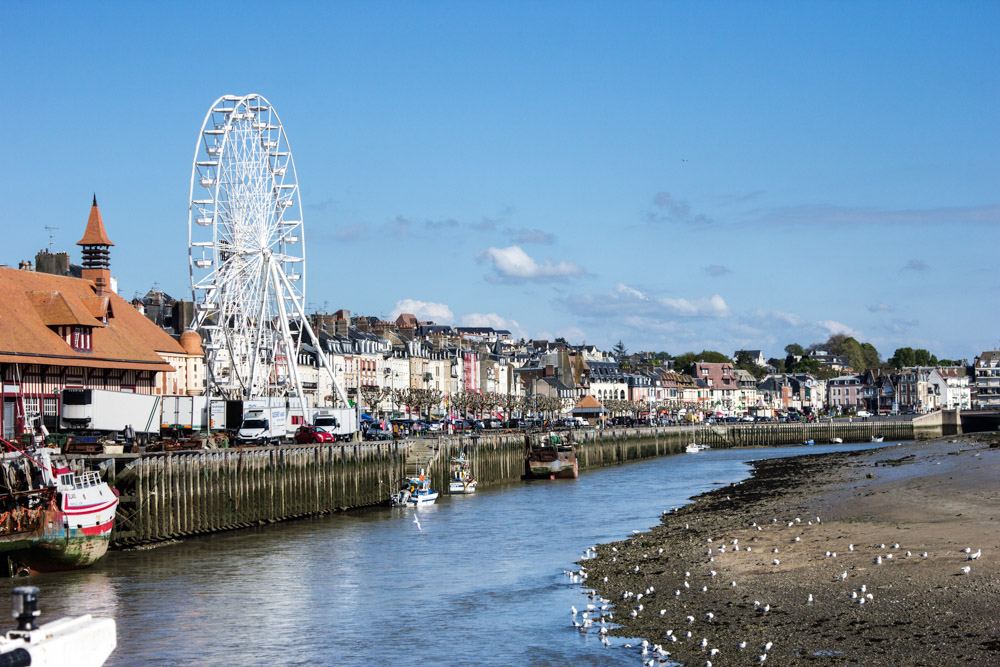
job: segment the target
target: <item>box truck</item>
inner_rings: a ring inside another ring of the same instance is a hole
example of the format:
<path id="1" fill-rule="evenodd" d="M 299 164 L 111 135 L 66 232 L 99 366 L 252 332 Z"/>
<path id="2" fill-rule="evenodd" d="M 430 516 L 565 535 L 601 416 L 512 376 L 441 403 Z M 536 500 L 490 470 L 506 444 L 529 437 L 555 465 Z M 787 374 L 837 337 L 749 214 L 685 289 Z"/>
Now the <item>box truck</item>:
<path id="1" fill-rule="evenodd" d="M 313 425 L 334 435 L 338 440 L 345 441 L 353 440 L 358 430 L 358 416 L 356 410 L 352 408 L 318 408 L 313 415 Z"/>
<path id="2" fill-rule="evenodd" d="M 179 433 L 188 434 L 205 430 L 207 423 L 207 398 L 203 396 L 190 396 L 170 395 L 161 397 L 161 414 L 160 425 L 161 435 Z"/>
<path id="3" fill-rule="evenodd" d="M 60 418 L 60 430 L 84 433 L 121 433 L 129 424 L 138 436 L 148 436 L 159 432 L 160 426 L 159 396 L 92 389 L 63 389 L 62 396 Z"/>
<path id="4" fill-rule="evenodd" d="M 255 401 L 244 401 L 244 410 L 243 417 L 236 435 L 237 442 L 241 444 L 277 444 L 287 439 L 287 408 L 283 405 L 278 406 L 266 404 L 259 406 L 249 405 Z"/>

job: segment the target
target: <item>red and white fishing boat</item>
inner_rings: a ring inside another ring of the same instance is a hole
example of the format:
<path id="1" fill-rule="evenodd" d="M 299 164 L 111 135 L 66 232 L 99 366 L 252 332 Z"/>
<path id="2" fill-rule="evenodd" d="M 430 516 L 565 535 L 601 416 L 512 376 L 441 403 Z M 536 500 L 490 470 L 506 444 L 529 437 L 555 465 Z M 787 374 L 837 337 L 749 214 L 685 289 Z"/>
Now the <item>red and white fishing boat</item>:
<path id="1" fill-rule="evenodd" d="M 115 491 L 95 472 L 75 473 L 59 460 L 60 450 L 42 447 L 23 449 L 11 442 L 0 439 L 5 450 L 0 459 L 0 555 L 6 556 L 9 574 L 16 574 L 86 567 L 100 559 L 107 551 L 119 500 Z"/>

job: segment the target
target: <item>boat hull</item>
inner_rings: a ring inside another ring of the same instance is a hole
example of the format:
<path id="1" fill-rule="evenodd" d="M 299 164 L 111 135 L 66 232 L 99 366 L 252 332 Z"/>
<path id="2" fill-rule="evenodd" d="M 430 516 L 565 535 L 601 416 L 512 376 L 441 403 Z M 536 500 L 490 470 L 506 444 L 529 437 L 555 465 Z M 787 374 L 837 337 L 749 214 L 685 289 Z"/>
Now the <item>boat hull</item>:
<path id="1" fill-rule="evenodd" d="M 58 509 L 38 509 L 31 529 L 25 532 L 14 532 L 0 536 L 0 553 L 7 557 L 10 575 L 68 570 L 88 567 L 104 556 L 108 550 L 113 523 L 113 519 L 102 524 L 71 526 L 68 521 L 77 521 L 79 517 L 69 517 Z"/>
<path id="2" fill-rule="evenodd" d="M 474 481 L 468 483 L 461 481 L 451 481 L 449 487 L 449 494 L 455 495 L 460 494 L 471 494 L 476 492 L 476 482 Z"/>

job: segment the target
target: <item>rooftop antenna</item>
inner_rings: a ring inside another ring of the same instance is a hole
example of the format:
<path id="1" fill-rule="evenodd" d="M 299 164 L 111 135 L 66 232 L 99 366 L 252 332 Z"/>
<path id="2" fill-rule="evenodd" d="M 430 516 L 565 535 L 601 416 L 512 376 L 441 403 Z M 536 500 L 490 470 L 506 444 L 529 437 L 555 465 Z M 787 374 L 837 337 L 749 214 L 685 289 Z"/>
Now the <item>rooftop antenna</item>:
<path id="1" fill-rule="evenodd" d="M 60 228 L 53 226 L 46 226 L 43 228 L 47 231 L 49 238 L 48 247 L 48 251 L 51 252 L 54 244 L 54 232 Z"/>

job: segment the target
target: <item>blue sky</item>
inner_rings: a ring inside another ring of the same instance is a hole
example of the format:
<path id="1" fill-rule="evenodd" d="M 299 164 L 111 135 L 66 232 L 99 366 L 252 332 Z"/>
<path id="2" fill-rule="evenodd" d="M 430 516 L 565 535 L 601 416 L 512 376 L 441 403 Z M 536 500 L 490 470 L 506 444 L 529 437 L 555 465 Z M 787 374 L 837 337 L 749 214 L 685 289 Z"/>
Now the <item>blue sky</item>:
<path id="1" fill-rule="evenodd" d="M 1000 126 L 1000 3 L 583 3 L 408 3 L 88 4 L 7 2 L 0 5 L 0 118 L 6 131 L 0 191 L 5 202 L 3 263 L 14 264 L 46 245 L 45 226 L 57 226 L 56 247 L 69 249 L 82 232 L 92 192 L 96 190 L 114 247 L 113 268 L 125 296 L 145 291 L 154 283 L 175 296 L 187 296 L 187 196 L 193 148 L 204 112 L 221 93 L 262 92 L 276 105 L 292 142 L 305 206 L 310 305 L 388 316 L 403 307 L 451 324 L 501 324 L 527 336 L 567 335 L 571 340 L 670 351 L 754 347 L 776 355 L 787 342 L 816 343 L 832 332 L 855 332 L 889 357 L 897 345 L 925 346 L 940 355 L 968 358 L 999 343 Z"/>

